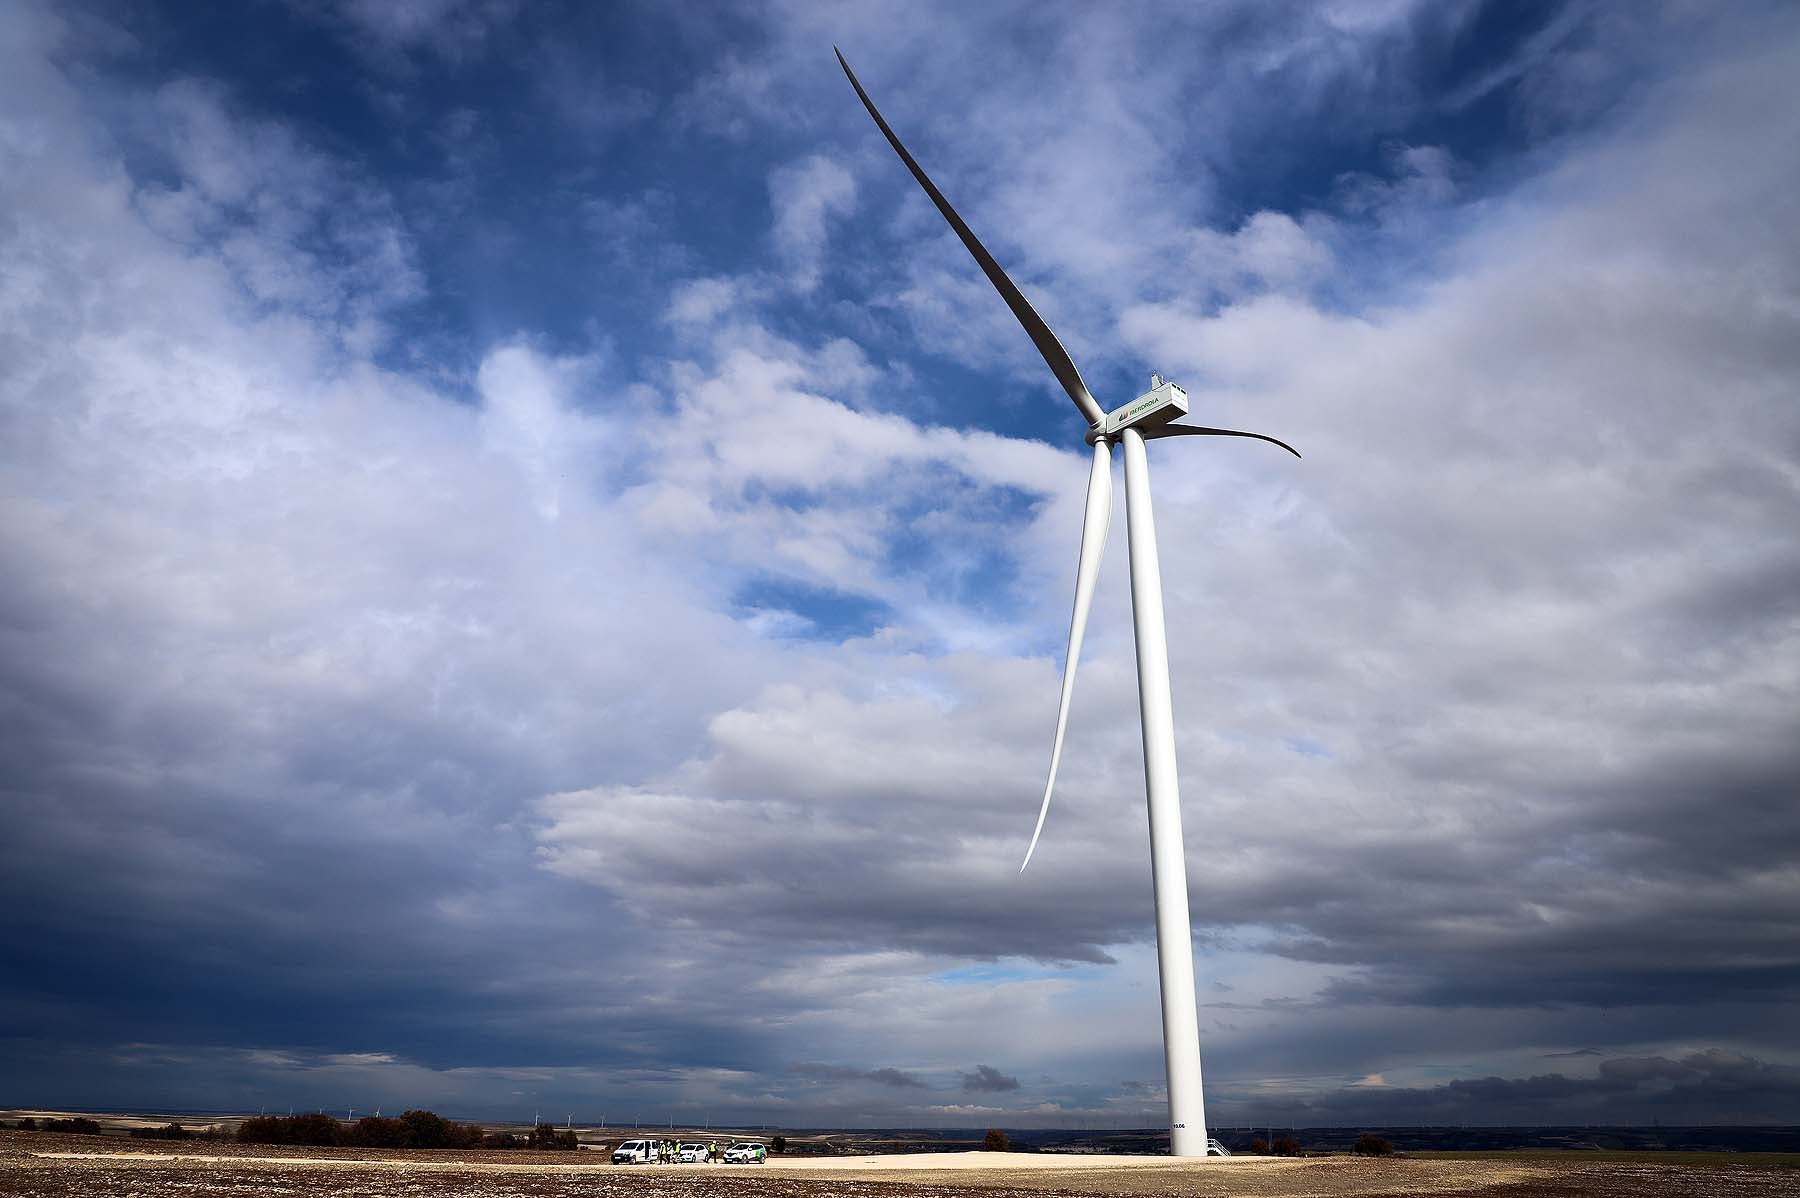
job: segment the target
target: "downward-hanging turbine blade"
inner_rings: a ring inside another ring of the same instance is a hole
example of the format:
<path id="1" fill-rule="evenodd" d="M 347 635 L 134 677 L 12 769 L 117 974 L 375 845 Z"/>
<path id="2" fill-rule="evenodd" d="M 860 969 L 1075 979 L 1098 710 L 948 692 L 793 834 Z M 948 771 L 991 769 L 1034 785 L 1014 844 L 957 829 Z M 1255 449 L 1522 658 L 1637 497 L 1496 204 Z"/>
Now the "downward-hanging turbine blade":
<path id="1" fill-rule="evenodd" d="M 898 155 L 973 256 L 1023 327 L 1050 368 L 1090 425 L 1103 419 L 1104 411 L 1090 393 L 1073 361 L 1054 334 L 906 149 L 876 108 L 840 51 L 833 47 L 839 62 L 865 107 Z"/>
<path id="2" fill-rule="evenodd" d="M 1112 508 L 1112 488 L 1110 446 L 1104 439 L 1095 442 L 1079 553 L 1076 587 L 1056 728 L 1048 777 L 1036 826 L 1020 871 L 1027 867 L 1043 830 L 1051 799 L 1063 745 L 1075 676 L 1094 590 L 1109 528 Z"/>
<path id="3" fill-rule="evenodd" d="M 1290 445 L 1273 437 L 1257 433 L 1175 423 L 1143 429 L 1140 433 L 1146 440 L 1181 435 L 1217 436 L 1238 437 L 1262 440 L 1281 447 L 1298 458 L 1302 456 Z"/>

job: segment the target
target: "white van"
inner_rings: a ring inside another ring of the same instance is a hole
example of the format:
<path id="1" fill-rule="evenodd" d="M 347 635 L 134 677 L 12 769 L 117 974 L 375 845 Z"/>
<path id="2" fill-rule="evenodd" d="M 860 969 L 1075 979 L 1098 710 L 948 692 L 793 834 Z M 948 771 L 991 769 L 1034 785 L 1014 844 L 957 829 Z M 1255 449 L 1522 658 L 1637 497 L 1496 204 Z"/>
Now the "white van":
<path id="1" fill-rule="evenodd" d="M 648 1139 L 633 1139 L 622 1142 L 611 1153 L 611 1163 L 616 1164 L 643 1163 L 654 1163 L 657 1159 L 656 1142 Z"/>

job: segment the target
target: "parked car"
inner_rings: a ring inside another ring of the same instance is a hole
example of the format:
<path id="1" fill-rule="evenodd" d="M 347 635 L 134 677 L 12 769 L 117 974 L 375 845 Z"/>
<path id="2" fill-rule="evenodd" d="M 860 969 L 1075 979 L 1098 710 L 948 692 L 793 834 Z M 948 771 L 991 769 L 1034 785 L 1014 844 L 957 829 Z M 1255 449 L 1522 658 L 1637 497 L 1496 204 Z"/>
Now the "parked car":
<path id="1" fill-rule="evenodd" d="M 766 1159 L 766 1147 L 760 1143 L 750 1142 L 738 1142 L 727 1147 L 724 1158 L 726 1163 L 764 1163 Z"/>
<path id="2" fill-rule="evenodd" d="M 642 1163 L 654 1163 L 657 1158 L 655 1141 L 647 1139 L 631 1139 L 621 1143 L 611 1152 L 611 1161 L 615 1164 Z"/>
<path id="3" fill-rule="evenodd" d="M 678 1162 L 683 1163 L 704 1163 L 707 1159 L 707 1147 L 704 1143 L 696 1142 L 683 1142 L 679 1144 L 678 1155 Z"/>
<path id="4" fill-rule="evenodd" d="M 1213 1156 L 1228 1157 L 1233 1154 L 1216 1138 L 1207 1139 L 1205 1156 Z"/>

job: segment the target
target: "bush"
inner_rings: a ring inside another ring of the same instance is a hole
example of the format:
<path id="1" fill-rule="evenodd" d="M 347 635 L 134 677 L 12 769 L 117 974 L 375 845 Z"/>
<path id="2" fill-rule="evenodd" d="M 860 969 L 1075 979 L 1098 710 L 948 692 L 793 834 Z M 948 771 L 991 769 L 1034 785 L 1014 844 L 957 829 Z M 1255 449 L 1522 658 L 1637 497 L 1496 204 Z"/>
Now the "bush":
<path id="1" fill-rule="evenodd" d="M 989 1151 L 1005 1152 L 1009 1150 L 1009 1141 L 1003 1130 L 996 1128 L 989 1128 L 984 1136 L 983 1149 Z"/>
<path id="2" fill-rule="evenodd" d="M 461 1124 L 441 1118 L 429 1111 L 403 1113 L 402 1118 L 403 1122 L 409 1114 L 418 1114 L 435 1121 L 434 1127 L 438 1142 L 428 1144 L 416 1140 L 413 1147 L 431 1147 L 457 1149 L 479 1148 L 487 1135 L 485 1129 L 478 1124 Z"/>
<path id="3" fill-rule="evenodd" d="M 397 1118 L 366 1117 L 347 1127 L 332 1117 L 316 1113 L 296 1116 L 259 1116 L 242 1121 L 235 1136 L 240 1143 L 387 1148 L 469 1149 L 484 1146 L 488 1138 L 480 1125 L 454 1123 L 426 1110 L 409 1110 Z"/>
<path id="4" fill-rule="evenodd" d="M 508 1132 L 498 1132 L 484 1135 L 480 1143 L 481 1148 L 493 1150 L 511 1150 L 524 1148 L 528 1145 L 524 1138 Z"/>
<path id="5" fill-rule="evenodd" d="M 270 1116 L 259 1116 L 243 1120 L 237 1129 L 236 1138 L 240 1143 L 253 1144 L 273 1144 L 287 1142 L 284 1125 L 286 1121 L 280 1117 Z"/>
<path id="6" fill-rule="evenodd" d="M 775 1153 L 781 1153 L 785 1152 L 787 1146 L 787 1142 L 784 1136 L 778 1134 L 773 1137 L 770 1144 L 770 1150 Z"/>
<path id="7" fill-rule="evenodd" d="M 344 1129 L 336 1118 L 317 1113 L 295 1116 L 289 1120 L 292 1130 L 291 1143 L 312 1146 L 336 1146 L 344 1140 Z"/>
<path id="8" fill-rule="evenodd" d="M 157 1128 L 134 1128 L 129 1133 L 130 1138 L 167 1140 L 185 1140 L 194 1138 L 195 1134 L 178 1123 L 172 1122 L 163 1127 Z"/>
<path id="9" fill-rule="evenodd" d="M 29 1117 L 24 1117 L 19 1120 L 16 1126 L 18 1130 L 27 1131 L 35 1131 L 39 1129 L 39 1125 L 36 1119 Z"/>
<path id="10" fill-rule="evenodd" d="M 429 1110 L 415 1109 L 404 1112 L 398 1120 L 404 1126 L 408 1147 L 431 1149 L 451 1147 L 452 1124 Z"/>
<path id="11" fill-rule="evenodd" d="M 368 1116 L 359 1120 L 349 1129 L 348 1142 L 356 1147 L 381 1148 L 402 1148 L 408 1146 L 408 1129 L 399 1119 L 379 1116 Z"/>
<path id="12" fill-rule="evenodd" d="M 550 1125 L 540 1124 L 533 1127 L 529 1140 L 529 1147 L 544 1150 L 560 1150 L 573 1151 L 579 1148 L 577 1137 L 573 1131 L 561 1131 Z"/>
<path id="13" fill-rule="evenodd" d="M 1390 1141 L 1382 1137 L 1369 1133 L 1364 1133 L 1352 1148 L 1355 1154 L 1367 1156 L 1389 1156 L 1394 1154 L 1394 1148 Z"/>
<path id="14" fill-rule="evenodd" d="M 1250 1154 L 1256 1154 L 1260 1155 L 1269 1153 L 1269 1142 L 1261 1137 L 1257 1137 L 1252 1140 L 1249 1150 Z"/>
<path id="15" fill-rule="evenodd" d="M 295 1116 L 261 1116 L 245 1120 L 238 1128 L 237 1138 L 240 1143 L 321 1146 L 334 1146 L 348 1142 L 348 1133 L 335 1118 L 315 1113 Z"/>
<path id="16" fill-rule="evenodd" d="M 1291 1135 L 1283 1135 L 1275 1138 L 1271 1147 L 1272 1154 L 1279 1156 L 1297 1156 L 1301 1154 L 1301 1147 L 1296 1138 Z"/>
<path id="17" fill-rule="evenodd" d="M 98 1135 L 103 1134 L 102 1129 L 98 1123 L 91 1119 L 83 1117 L 72 1117 L 74 1118 L 47 1120 L 39 1126 L 41 1130 L 79 1134 Z"/>

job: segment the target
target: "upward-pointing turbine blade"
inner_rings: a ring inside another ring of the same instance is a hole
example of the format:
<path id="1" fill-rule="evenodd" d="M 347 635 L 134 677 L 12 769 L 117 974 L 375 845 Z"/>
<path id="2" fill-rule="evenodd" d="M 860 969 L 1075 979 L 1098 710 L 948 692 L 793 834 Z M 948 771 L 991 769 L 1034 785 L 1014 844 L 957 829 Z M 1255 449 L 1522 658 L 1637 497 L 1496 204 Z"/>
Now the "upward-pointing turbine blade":
<path id="1" fill-rule="evenodd" d="M 1043 830 L 1060 761 L 1076 671 L 1091 603 L 1108 533 L 1113 502 L 1109 444 L 1103 439 L 1095 442 L 1079 552 L 1076 588 L 1058 714 L 1048 777 L 1036 826 L 1020 871 L 1027 867 Z"/>
<path id="2" fill-rule="evenodd" d="M 841 53 L 834 47 L 838 60 L 863 104 L 900 158 L 956 233 L 1015 315 L 1050 368 L 1090 425 L 1103 419 L 1104 411 L 1090 393 L 1073 361 L 1054 334 L 906 149 L 876 108 Z"/>

